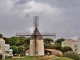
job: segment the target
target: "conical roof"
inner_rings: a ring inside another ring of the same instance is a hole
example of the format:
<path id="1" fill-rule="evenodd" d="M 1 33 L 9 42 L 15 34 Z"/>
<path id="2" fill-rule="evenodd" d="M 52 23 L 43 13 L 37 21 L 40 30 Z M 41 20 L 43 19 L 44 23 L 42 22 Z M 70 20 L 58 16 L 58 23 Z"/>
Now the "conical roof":
<path id="1" fill-rule="evenodd" d="M 34 39 L 39 40 L 43 39 L 42 35 L 41 34 L 38 29 L 39 28 L 35 28 L 35 29 L 31 37 L 32 40 L 36 40 Z"/>

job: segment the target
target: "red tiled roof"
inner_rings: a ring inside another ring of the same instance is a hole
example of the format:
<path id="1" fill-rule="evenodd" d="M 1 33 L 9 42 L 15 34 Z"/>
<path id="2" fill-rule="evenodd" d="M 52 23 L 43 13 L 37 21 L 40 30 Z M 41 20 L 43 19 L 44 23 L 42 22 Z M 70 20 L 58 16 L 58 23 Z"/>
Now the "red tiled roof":
<path id="1" fill-rule="evenodd" d="M 55 52 L 61 52 L 59 50 L 51 49 L 45 49 L 47 48 L 43 49 L 48 51 Z M 30 49 L 26 50 L 25 52 L 29 53 L 30 51 Z"/>
<path id="2" fill-rule="evenodd" d="M 26 50 L 25 52 L 29 53 L 30 51 L 30 49 Z"/>
<path id="3" fill-rule="evenodd" d="M 61 52 L 59 50 L 51 49 L 45 49 L 45 50 L 53 52 Z"/>

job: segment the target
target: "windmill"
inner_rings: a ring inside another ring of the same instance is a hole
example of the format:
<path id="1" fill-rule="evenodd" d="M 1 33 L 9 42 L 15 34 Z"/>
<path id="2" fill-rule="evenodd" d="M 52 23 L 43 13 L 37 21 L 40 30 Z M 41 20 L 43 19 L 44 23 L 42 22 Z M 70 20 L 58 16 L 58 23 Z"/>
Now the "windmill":
<path id="1" fill-rule="evenodd" d="M 34 23 L 35 26 L 34 31 L 32 35 L 22 34 L 24 33 L 20 34 L 22 33 L 17 33 L 16 36 L 31 36 L 30 41 L 30 56 L 35 56 L 38 55 L 36 56 L 40 55 L 44 55 L 44 44 L 43 37 L 42 36 L 56 36 L 56 34 L 43 34 L 43 35 L 39 32 L 37 25 L 38 25 L 38 24 L 37 20 L 38 22 L 38 16 L 35 16 Z"/>

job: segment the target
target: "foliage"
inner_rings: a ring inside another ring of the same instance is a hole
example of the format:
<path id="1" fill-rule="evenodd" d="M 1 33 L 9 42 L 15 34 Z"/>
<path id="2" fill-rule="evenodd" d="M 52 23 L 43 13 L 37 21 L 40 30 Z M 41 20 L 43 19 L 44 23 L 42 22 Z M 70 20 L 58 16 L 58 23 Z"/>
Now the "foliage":
<path id="1" fill-rule="evenodd" d="M 61 50 L 61 44 L 59 43 L 55 43 L 54 46 L 55 49 L 60 50 Z"/>
<path id="2" fill-rule="evenodd" d="M 0 59 L 2 59 L 2 54 L 0 54 Z"/>
<path id="3" fill-rule="evenodd" d="M 11 37 L 9 38 L 3 37 L 5 41 L 6 44 L 10 44 L 11 48 L 12 50 L 13 48 L 13 54 L 23 54 L 25 50 L 29 49 L 30 43 L 30 38 L 22 37 Z"/>
<path id="4" fill-rule="evenodd" d="M 15 46 L 20 46 L 24 44 L 28 44 L 28 46 L 30 42 L 30 38 L 20 37 L 14 37 L 8 38 L 4 37 L 4 41 L 5 39 L 6 44 L 10 44 L 12 46 L 17 45 Z"/>
<path id="5" fill-rule="evenodd" d="M 60 43 L 65 40 L 62 38 L 60 39 L 58 39 L 54 42 L 56 43 Z"/>
<path id="6" fill-rule="evenodd" d="M 4 35 L 0 34 L 0 38 L 4 37 L 2 36 Z"/>
<path id="7" fill-rule="evenodd" d="M 67 52 L 64 54 L 64 58 L 65 57 L 71 58 L 75 60 L 80 60 L 80 59 L 79 55 L 71 51 Z"/>
<path id="8" fill-rule="evenodd" d="M 45 43 L 44 48 L 53 49 L 54 49 L 54 44 L 46 44 Z"/>
<path id="9" fill-rule="evenodd" d="M 44 41 L 45 44 L 51 44 L 49 43 L 54 42 L 54 40 L 50 38 L 45 38 Z"/>
<path id="10" fill-rule="evenodd" d="M 22 47 L 18 47 L 18 54 L 24 53 L 23 52 L 23 48 Z"/>
<path id="11" fill-rule="evenodd" d="M 13 54 L 17 54 L 18 52 L 18 47 L 16 46 L 11 46 L 11 49 L 13 49 Z"/>
<path id="12" fill-rule="evenodd" d="M 68 46 L 65 46 L 61 48 L 63 53 L 70 51 L 72 51 L 72 48 Z"/>

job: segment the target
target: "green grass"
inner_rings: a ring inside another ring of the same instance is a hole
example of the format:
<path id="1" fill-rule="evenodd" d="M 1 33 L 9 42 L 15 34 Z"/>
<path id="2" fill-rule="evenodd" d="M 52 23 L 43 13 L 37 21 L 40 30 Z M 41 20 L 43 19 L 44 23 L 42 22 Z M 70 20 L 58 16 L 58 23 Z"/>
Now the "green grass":
<path id="1" fill-rule="evenodd" d="M 39 59 L 41 58 L 37 57 L 25 56 L 27 57 L 19 58 L 15 58 L 14 60 L 45 60 L 43 59 Z M 72 60 L 72 59 L 65 57 L 61 57 L 56 59 L 51 59 L 54 60 Z M 4 59 L 7 60 L 12 60 L 14 59 L 10 58 L 8 59 Z M 49 59 L 44 59 L 47 60 Z"/>
<path id="2" fill-rule="evenodd" d="M 55 60 L 74 60 L 66 57 L 59 57 L 61 58 L 52 59 Z"/>
<path id="3" fill-rule="evenodd" d="M 18 58 L 14 58 L 13 60 L 36 60 L 38 58 L 32 57 L 31 57 L 27 56 L 29 57 Z M 13 59 L 11 58 L 7 59 L 4 60 L 11 60 Z"/>

